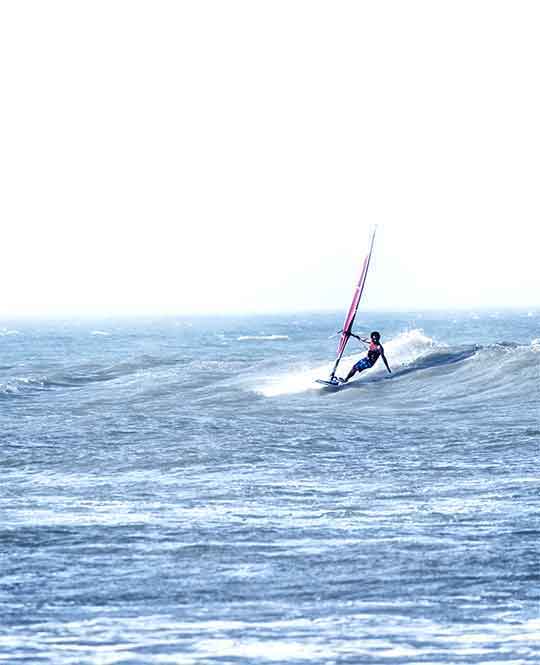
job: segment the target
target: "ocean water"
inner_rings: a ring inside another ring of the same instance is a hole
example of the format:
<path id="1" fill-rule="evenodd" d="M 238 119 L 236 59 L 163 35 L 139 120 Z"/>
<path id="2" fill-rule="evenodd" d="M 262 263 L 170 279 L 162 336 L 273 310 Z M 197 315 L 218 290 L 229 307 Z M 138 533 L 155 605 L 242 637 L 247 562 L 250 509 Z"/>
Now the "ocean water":
<path id="1" fill-rule="evenodd" d="M 128 321 L 0 322 L 0 661 L 12 664 L 299 663 L 443 663 L 536 664 L 540 662 L 540 312 L 371 314 L 359 317 L 357 332 L 380 329 L 393 375 L 378 366 L 338 392 L 322 389 L 313 379 L 327 377 L 338 339 L 328 337 L 341 326 L 341 314 L 212 318 L 177 317 Z M 351 342 L 343 371 L 361 356 L 358 343 Z"/>

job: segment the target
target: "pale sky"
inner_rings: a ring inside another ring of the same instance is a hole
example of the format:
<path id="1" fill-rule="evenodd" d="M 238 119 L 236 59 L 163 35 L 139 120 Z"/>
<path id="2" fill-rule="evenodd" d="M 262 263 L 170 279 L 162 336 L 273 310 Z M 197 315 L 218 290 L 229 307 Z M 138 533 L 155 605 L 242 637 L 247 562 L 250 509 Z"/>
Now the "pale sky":
<path id="1" fill-rule="evenodd" d="M 1 316 L 153 312 L 245 312 L 343 308 L 348 305 L 359 271 L 370 223 L 380 225 L 365 301 L 368 308 L 412 310 L 422 308 L 540 306 L 540 39 L 539 0 L 388 0 L 384 2 L 296 0 L 84 1 L 3 0 L 0 4 L 0 204 L 2 284 L 0 310 Z"/>

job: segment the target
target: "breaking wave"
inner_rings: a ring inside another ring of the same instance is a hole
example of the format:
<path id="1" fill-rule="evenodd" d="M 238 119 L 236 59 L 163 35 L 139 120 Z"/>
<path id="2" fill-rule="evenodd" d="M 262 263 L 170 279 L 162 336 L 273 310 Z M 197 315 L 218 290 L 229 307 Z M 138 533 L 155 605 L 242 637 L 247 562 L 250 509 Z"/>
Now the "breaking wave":
<path id="1" fill-rule="evenodd" d="M 402 333 L 384 345 L 393 375 L 388 374 L 380 361 L 373 370 L 367 371 L 351 381 L 345 388 L 360 387 L 365 384 L 383 380 L 397 381 L 422 376 L 423 382 L 426 371 L 430 373 L 429 379 L 447 385 L 454 383 L 456 389 L 463 390 L 469 388 L 471 393 L 506 388 L 515 382 L 520 382 L 523 390 L 523 381 L 533 381 L 538 378 L 538 360 L 536 355 L 540 349 L 535 340 L 530 346 L 503 343 L 486 346 L 472 345 L 449 346 L 435 341 L 418 329 Z M 273 376 L 256 386 L 256 392 L 266 397 L 300 393 L 310 390 L 325 390 L 325 386 L 315 383 L 317 379 L 329 377 L 333 362 L 304 370 L 289 372 Z M 365 351 L 343 357 L 342 364 L 348 369 L 365 355 Z"/>

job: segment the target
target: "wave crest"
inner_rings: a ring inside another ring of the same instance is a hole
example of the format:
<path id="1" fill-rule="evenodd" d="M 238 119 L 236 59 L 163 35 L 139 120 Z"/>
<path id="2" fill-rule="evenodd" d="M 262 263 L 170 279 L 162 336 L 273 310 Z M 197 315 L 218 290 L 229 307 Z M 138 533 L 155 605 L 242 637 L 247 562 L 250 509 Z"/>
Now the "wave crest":
<path id="1" fill-rule="evenodd" d="M 465 391 L 472 395 L 507 390 L 510 386 L 519 385 L 521 390 L 525 389 L 528 381 L 537 381 L 539 363 L 535 357 L 540 350 L 540 340 L 533 340 L 532 345 L 526 346 L 503 342 L 482 347 L 475 344 L 452 346 L 436 342 L 419 329 L 402 333 L 384 344 L 385 349 L 392 372 L 391 376 L 387 374 L 383 363 L 379 361 L 375 367 L 353 380 L 347 387 L 357 387 L 367 383 L 389 379 L 396 381 L 405 378 L 426 384 L 428 380 L 425 373 L 429 371 L 429 380 L 433 389 L 443 389 L 447 395 L 461 394 Z M 315 380 L 328 377 L 333 366 L 331 362 L 303 371 L 295 371 L 270 377 L 254 389 L 265 398 L 323 389 Z M 362 351 L 342 358 L 342 371 L 347 370 L 366 353 Z M 414 390 L 408 380 L 406 384 L 394 384 L 396 392 Z"/>

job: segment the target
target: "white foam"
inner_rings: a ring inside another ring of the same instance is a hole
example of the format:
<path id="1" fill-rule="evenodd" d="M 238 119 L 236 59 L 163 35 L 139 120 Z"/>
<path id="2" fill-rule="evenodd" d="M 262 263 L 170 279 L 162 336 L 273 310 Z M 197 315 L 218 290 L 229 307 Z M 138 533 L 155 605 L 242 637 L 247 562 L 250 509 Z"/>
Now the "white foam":
<path id="1" fill-rule="evenodd" d="M 246 335 L 237 337 L 237 341 L 269 341 L 288 340 L 290 336 L 286 335 Z"/>
<path id="2" fill-rule="evenodd" d="M 333 361 L 326 364 L 302 371 L 295 371 L 267 378 L 265 382 L 256 388 L 256 392 L 266 397 L 273 397 L 282 395 L 299 393 L 311 390 L 320 390 L 322 386 L 314 382 L 318 379 L 328 377 L 332 369 Z M 429 351 L 434 345 L 433 340 L 425 335 L 422 330 L 416 329 L 401 333 L 395 338 L 383 344 L 391 368 L 396 368 L 410 363 Z M 356 353 L 342 358 L 343 367 L 348 369 L 366 354 L 367 349 L 363 348 Z M 376 367 L 368 372 L 370 376 L 387 372 L 384 366 L 380 360 Z"/>
<path id="3" fill-rule="evenodd" d="M 108 332 L 97 330 L 95 330 L 91 332 L 91 335 L 104 336 L 110 336 L 110 333 Z"/>

